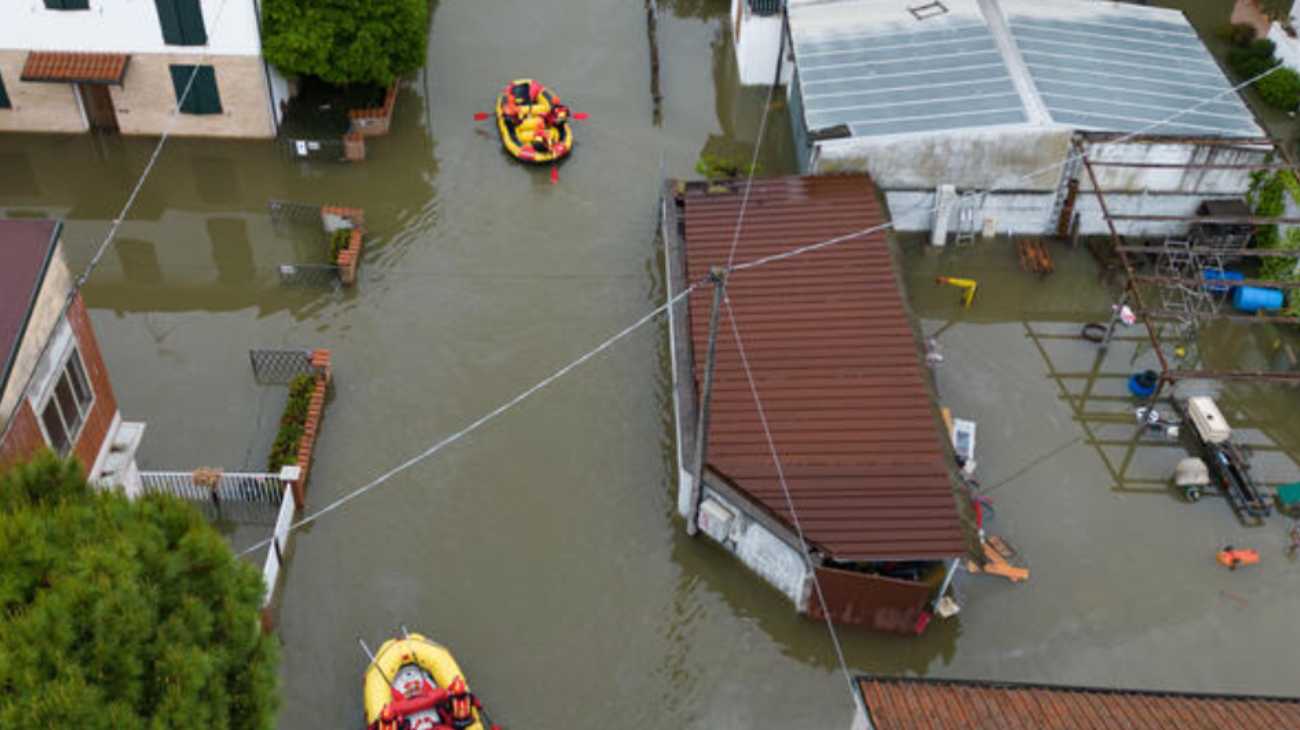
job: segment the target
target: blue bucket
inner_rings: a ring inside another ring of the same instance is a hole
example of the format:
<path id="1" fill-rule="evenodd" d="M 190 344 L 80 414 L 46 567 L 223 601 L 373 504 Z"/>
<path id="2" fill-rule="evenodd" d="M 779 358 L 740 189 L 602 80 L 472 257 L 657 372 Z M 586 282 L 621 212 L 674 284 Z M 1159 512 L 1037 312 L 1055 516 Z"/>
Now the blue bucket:
<path id="1" fill-rule="evenodd" d="M 1159 376 L 1157 372 L 1153 370 L 1147 370 L 1132 374 L 1127 382 L 1129 391 L 1136 397 L 1142 399 L 1149 398 L 1155 391 Z"/>
<path id="2" fill-rule="evenodd" d="M 1260 310 L 1273 311 L 1282 309 L 1284 302 L 1284 295 L 1281 290 L 1250 286 L 1238 286 L 1232 296 L 1234 307 L 1240 311 L 1253 313 Z"/>

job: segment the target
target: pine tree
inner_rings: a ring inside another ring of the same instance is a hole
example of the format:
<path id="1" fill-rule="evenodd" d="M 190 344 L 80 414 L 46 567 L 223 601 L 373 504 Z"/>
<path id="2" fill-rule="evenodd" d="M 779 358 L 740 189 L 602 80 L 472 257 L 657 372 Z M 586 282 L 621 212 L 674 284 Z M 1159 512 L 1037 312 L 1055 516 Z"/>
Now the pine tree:
<path id="1" fill-rule="evenodd" d="M 154 495 L 132 502 L 119 493 L 91 490 L 76 461 L 62 461 L 47 453 L 0 476 L 0 727 L 144 728 L 149 727 L 270 728 L 275 724 L 278 648 L 258 627 L 263 581 L 254 567 L 237 559 L 220 536 L 193 507 L 173 497 Z"/>

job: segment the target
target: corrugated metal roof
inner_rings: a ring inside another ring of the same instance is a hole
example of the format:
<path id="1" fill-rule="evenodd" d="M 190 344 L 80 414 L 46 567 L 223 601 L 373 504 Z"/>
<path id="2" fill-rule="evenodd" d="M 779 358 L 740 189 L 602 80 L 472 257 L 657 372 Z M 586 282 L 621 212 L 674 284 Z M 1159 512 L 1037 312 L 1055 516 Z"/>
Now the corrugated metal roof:
<path id="1" fill-rule="evenodd" d="M 861 677 L 858 681 L 875 730 L 1008 730 L 1026 728 L 1042 730 L 1167 730 L 1171 728 L 1231 728 L 1235 730 L 1277 730 L 1281 728 L 1300 728 L 1300 698 L 1284 698 L 1180 693 L 1139 690 L 1113 690 L 1062 686 L 914 678 Z"/>
<path id="2" fill-rule="evenodd" d="M 48 220 L 30 220 L 0 219 L 0 296 L 0 394 L 4 391 L 19 346 L 57 240 L 58 222 Z"/>
<path id="3" fill-rule="evenodd" d="M 961 555 L 965 548 L 939 423 L 926 386 L 919 352 L 884 234 L 878 231 L 863 238 L 736 273 L 726 286 L 806 538 L 837 558 L 861 560 L 936 559 Z M 736 259 L 737 263 L 878 225 L 885 221 L 873 185 L 862 176 L 754 180 Z M 718 339 L 707 458 L 708 465 L 789 524 L 790 518 L 725 311 Z M 687 277 L 696 281 L 727 260 L 742 198 L 738 191 L 713 195 L 693 188 L 685 193 L 684 212 Z M 711 292 L 703 287 L 691 295 L 689 304 L 697 387 L 703 372 Z"/>
<path id="4" fill-rule="evenodd" d="M 1037 90 L 1054 121 L 1082 129 L 1127 132 L 1146 128 L 1200 103 L 1196 110 L 1147 131 L 1152 134 L 1259 136 L 1263 133 L 1181 11 L 1094 2 L 1042 2 L 1035 0 L 1000 0 L 1012 35 Z"/>
<path id="5" fill-rule="evenodd" d="M 807 128 L 814 131 L 846 123 L 855 136 L 942 130 L 1030 121 L 1007 67 L 975 0 L 946 0 L 946 11 L 920 21 L 908 8 L 923 3 L 873 0 L 790 6 L 791 29 Z"/>
<path id="6" fill-rule="evenodd" d="M 129 54 L 109 53 L 30 51 L 28 55 L 19 79 L 28 82 L 70 82 L 112 84 L 120 85 L 123 81 L 130 58 Z"/>
<path id="7" fill-rule="evenodd" d="M 958 130 L 1020 123 L 1119 132 L 1143 129 L 1204 101 L 1196 110 L 1149 131 L 1153 134 L 1186 134 L 1255 137 L 1263 135 L 1253 117 L 1180 10 L 1085 0 L 945 0 L 940 4 L 911 0 L 790 0 L 789 15 L 805 124 L 813 132 L 845 124 L 855 137 Z"/>

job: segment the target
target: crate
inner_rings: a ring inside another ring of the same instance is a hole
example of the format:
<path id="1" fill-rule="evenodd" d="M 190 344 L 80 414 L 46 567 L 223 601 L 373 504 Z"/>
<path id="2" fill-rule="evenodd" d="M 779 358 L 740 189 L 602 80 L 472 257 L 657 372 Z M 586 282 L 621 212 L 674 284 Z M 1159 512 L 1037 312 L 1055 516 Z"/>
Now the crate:
<path id="1" fill-rule="evenodd" d="M 1231 428 L 1215 403 L 1212 398 L 1205 396 L 1197 396 L 1188 399 L 1187 412 L 1188 416 L 1203 441 L 1212 444 L 1219 444 L 1227 442 L 1231 435 Z"/>

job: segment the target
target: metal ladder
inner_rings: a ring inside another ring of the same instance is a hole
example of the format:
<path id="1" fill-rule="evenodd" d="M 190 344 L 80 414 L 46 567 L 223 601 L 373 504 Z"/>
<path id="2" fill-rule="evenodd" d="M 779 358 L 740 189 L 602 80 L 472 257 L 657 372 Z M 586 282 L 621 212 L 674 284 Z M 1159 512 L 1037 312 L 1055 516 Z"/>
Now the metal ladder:
<path id="1" fill-rule="evenodd" d="M 979 227 L 979 214 L 983 208 L 984 194 L 976 192 L 965 192 L 959 198 L 956 214 L 957 218 L 954 242 L 958 246 L 968 245 L 974 241 Z"/>
<path id="2" fill-rule="evenodd" d="M 1056 191 L 1052 210 L 1045 229 L 1046 235 L 1056 236 L 1059 219 L 1068 199 L 1070 182 L 1077 179 L 1082 166 L 1082 157 L 1071 153 L 1066 159 Z"/>

